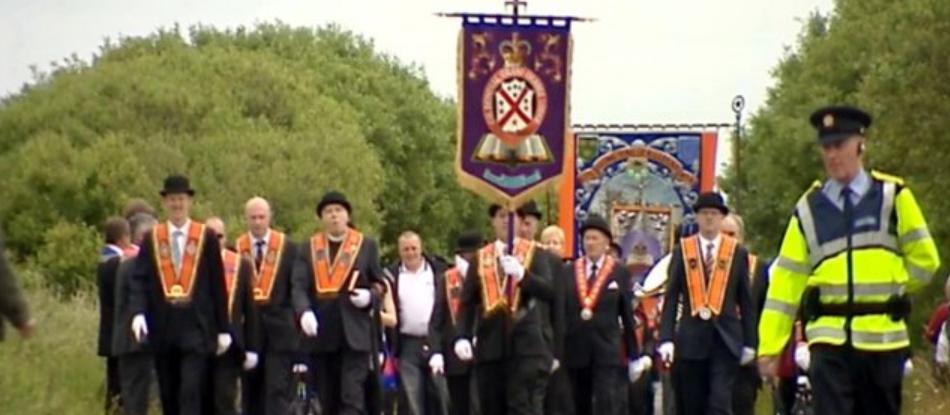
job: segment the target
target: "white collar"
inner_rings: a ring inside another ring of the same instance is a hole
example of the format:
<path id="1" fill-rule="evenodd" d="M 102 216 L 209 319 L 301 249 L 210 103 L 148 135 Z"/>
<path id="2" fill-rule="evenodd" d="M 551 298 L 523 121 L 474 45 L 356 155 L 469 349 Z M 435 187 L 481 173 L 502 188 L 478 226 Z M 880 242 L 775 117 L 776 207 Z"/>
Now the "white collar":
<path id="1" fill-rule="evenodd" d="M 467 273 L 469 266 L 469 262 L 463 257 L 457 254 L 456 254 L 454 259 L 455 263 L 455 267 L 459 270 L 461 276 L 464 278 Z"/>
<path id="2" fill-rule="evenodd" d="M 714 250 L 720 245 L 722 237 L 721 234 L 717 234 L 715 238 L 711 240 L 706 239 L 702 234 L 699 234 L 699 240 L 701 244 L 701 248 L 705 255 L 705 249 L 710 243 L 714 246 Z"/>
<path id="3" fill-rule="evenodd" d="M 591 268 L 591 266 L 596 265 L 598 269 L 602 269 L 603 266 L 607 255 L 605 253 L 601 255 L 601 257 L 596 261 L 592 261 L 590 257 L 585 257 L 585 261 L 587 266 L 588 272 Z"/>
<path id="4" fill-rule="evenodd" d="M 171 231 L 169 234 L 174 234 L 175 231 L 180 231 L 185 235 L 187 236 L 190 226 L 191 222 L 190 218 L 186 220 L 186 222 L 181 226 L 183 227 L 176 227 L 171 221 L 167 221 L 168 226 Z"/>
<path id="5" fill-rule="evenodd" d="M 343 235 L 339 236 L 335 236 L 331 234 L 328 231 L 326 234 L 328 240 L 333 243 L 341 243 L 345 240 L 347 235 L 349 231 L 346 231 Z"/>
<path id="6" fill-rule="evenodd" d="M 412 274 L 416 275 L 424 273 L 428 270 L 428 261 L 423 258 L 422 265 L 418 270 L 414 271 L 409 270 L 404 264 L 405 263 L 400 262 L 399 271 L 401 273 Z"/>
<path id="7" fill-rule="evenodd" d="M 256 246 L 258 241 L 263 241 L 266 247 L 269 243 L 269 239 L 271 235 L 271 232 L 269 228 L 265 233 L 265 234 L 262 238 L 258 238 L 256 237 L 252 234 L 250 234 L 254 246 Z"/>

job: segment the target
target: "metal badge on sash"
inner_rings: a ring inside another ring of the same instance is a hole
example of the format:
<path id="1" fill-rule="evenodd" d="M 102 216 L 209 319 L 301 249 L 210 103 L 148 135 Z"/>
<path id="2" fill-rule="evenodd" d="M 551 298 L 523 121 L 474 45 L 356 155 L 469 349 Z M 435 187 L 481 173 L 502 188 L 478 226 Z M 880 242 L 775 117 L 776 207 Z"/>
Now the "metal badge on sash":
<path id="1" fill-rule="evenodd" d="M 581 320 L 588 321 L 593 318 L 593 309 L 595 308 L 603 289 L 610 277 L 616 263 L 613 257 L 608 256 L 605 260 L 604 266 L 598 272 L 594 278 L 593 284 L 590 287 L 585 271 L 587 267 L 587 258 L 581 258 L 575 262 L 575 280 L 578 298 L 582 307 L 580 314 Z"/>
<path id="2" fill-rule="evenodd" d="M 712 311 L 707 307 L 703 307 L 698 310 L 698 316 L 703 320 L 709 320 L 712 316 Z"/>

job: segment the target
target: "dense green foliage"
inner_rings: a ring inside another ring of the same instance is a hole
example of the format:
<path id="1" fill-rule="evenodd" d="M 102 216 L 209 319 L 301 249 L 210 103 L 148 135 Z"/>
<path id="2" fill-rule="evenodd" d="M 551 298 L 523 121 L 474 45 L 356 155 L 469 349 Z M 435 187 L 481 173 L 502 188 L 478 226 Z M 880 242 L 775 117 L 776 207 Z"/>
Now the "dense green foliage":
<path id="1" fill-rule="evenodd" d="M 129 197 L 144 196 L 156 203 L 162 178 L 173 172 L 188 174 L 197 190 L 196 216 L 222 215 L 229 224 L 232 237 L 243 228 L 243 201 L 256 194 L 272 200 L 277 226 L 302 239 L 318 227 L 313 210 L 322 193 L 332 188 L 345 192 L 354 204 L 354 224 L 381 240 L 390 253 L 397 235 L 408 228 L 420 232 L 432 252 L 447 253 L 458 231 L 485 222 L 480 200 L 457 187 L 453 170 L 454 104 L 432 93 L 420 69 L 374 51 L 372 43 L 338 28 L 298 29 L 267 23 L 254 28 L 223 31 L 198 26 L 183 37 L 176 28 L 145 37 L 106 42 L 90 64 L 71 57 L 0 105 L 0 186 L 0 212 L 11 249 L 21 256 L 37 257 L 39 266 L 69 293 L 79 286 L 76 271 L 90 269 L 88 241 L 98 239 L 95 229 L 108 216 L 117 213 Z M 44 247 L 47 242 L 60 243 L 59 247 Z"/>

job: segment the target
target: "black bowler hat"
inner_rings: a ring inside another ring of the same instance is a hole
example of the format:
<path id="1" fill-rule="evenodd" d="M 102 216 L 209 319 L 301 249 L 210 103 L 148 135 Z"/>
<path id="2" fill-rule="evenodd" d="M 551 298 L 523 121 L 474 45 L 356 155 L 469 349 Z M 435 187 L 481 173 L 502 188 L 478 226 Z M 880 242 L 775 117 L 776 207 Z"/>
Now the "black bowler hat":
<path id="1" fill-rule="evenodd" d="M 194 190 L 190 187 L 190 183 L 188 178 L 182 175 L 170 175 L 164 180 L 163 189 L 159 192 L 162 197 L 172 194 L 187 194 L 190 196 L 194 196 Z"/>
<path id="2" fill-rule="evenodd" d="M 608 239 L 612 241 L 612 233 L 609 225 L 607 221 L 602 217 L 598 215 L 594 214 L 588 217 L 581 226 L 580 231 L 581 237 L 585 234 L 587 230 L 596 230 L 600 231 L 606 235 Z"/>
<path id="3" fill-rule="evenodd" d="M 723 215 L 727 215 L 729 211 L 728 207 L 726 206 L 722 197 L 718 192 L 707 192 L 701 194 L 693 206 L 694 212 L 698 213 L 701 209 L 710 208 L 718 209 Z"/>
<path id="4" fill-rule="evenodd" d="M 818 135 L 818 141 L 822 144 L 829 144 L 841 141 L 855 135 L 860 135 L 864 136 L 866 131 L 870 126 L 872 122 L 872 117 L 864 111 L 858 108 L 850 106 L 828 106 L 817 110 L 810 115 L 810 122 L 817 131 Z"/>
<path id="5" fill-rule="evenodd" d="M 517 209 L 518 216 L 523 218 L 529 216 L 534 216 L 538 221 L 542 220 L 542 214 L 534 201 L 528 201 Z"/>
<path id="6" fill-rule="evenodd" d="M 348 213 L 351 213 L 352 209 L 350 204 L 346 198 L 341 192 L 335 191 L 329 191 L 324 195 L 320 201 L 317 206 L 316 212 L 318 215 L 322 215 L 322 212 L 325 207 L 330 205 L 335 204 L 339 205 L 345 208 Z"/>
<path id="7" fill-rule="evenodd" d="M 460 234 L 456 242 L 456 253 L 465 253 L 474 252 L 481 248 L 484 244 L 484 241 L 480 232 L 473 230 L 469 230 Z"/>

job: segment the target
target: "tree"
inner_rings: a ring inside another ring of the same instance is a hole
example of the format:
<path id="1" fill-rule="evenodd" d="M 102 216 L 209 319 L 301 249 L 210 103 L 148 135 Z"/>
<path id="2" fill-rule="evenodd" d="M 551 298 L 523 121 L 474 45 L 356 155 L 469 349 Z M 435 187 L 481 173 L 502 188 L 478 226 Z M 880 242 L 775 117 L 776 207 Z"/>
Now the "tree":
<path id="1" fill-rule="evenodd" d="M 314 209 L 321 194 L 330 189 L 342 190 L 354 203 L 354 223 L 391 249 L 399 232 L 412 228 L 426 238 L 430 248 L 444 253 L 459 232 L 484 221 L 482 203 L 456 186 L 453 172 L 454 104 L 432 93 L 420 69 L 374 51 L 372 43 L 334 26 L 315 29 L 293 28 L 277 23 L 227 30 L 197 26 L 182 35 L 177 27 L 146 36 L 105 42 L 91 63 L 71 57 L 48 73 L 37 73 L 35 82 L 0 102 L 0 173 L 5 179 L 0 185 L 0 217 L 4 217 L 10 247 L 21 256 L 33 256 L 42 250 L 48 229 L 62 222 L 80 227 L 101 222 L 117 212 L 129 197 L 144 196 L 157 203 L 161 179 L 172 172 L 189 175 L 197 191 L 196 216 L 218 215 L 227 219 L 232 236 L 242 229 L 243 202 L 255 194 L 269 198 L 274 206 L 276 225 L 300 240 L 317 228 Z"/>

